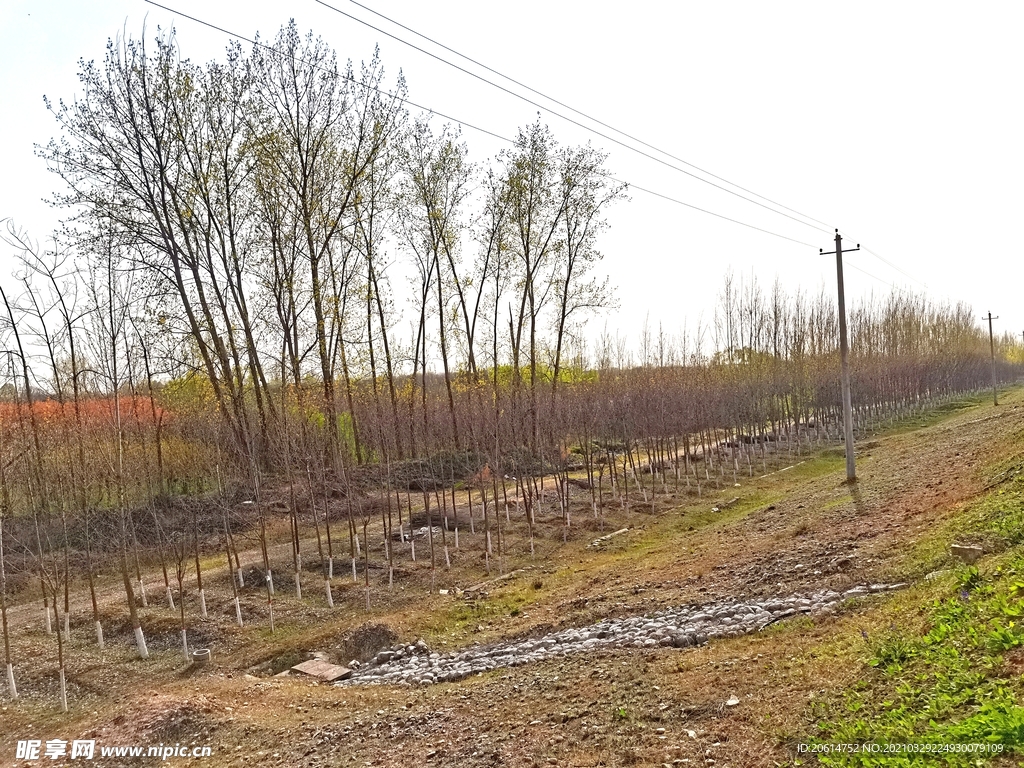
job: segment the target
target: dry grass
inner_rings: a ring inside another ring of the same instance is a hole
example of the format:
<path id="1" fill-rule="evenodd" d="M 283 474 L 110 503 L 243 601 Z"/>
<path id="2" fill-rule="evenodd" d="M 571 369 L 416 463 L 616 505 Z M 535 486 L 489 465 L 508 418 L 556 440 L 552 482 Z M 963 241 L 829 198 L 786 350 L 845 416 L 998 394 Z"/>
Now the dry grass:
<path id="1" fill-rule="evenodd" d="M 942 556 L 939 547 L 910 549 L 985 485 L 981 470 L 999 456 L 1024 421 L 1016 392 L 997 414 L 984 406 L 883 437 L 860 462 L 861 482 L 853 495 L 841 479 L 841 456 L 819 456 L 782 473 L 730 483 L 715 494 L 658 497 L 658 514 L 609 510 L 601 528 L 581 490 L 566 542 L 557 515 L 542 516 L 531 555 L 523 521 L 501 522 L 508 549 L 502 570 L 528 569 L 469 598 L 453 592 L 498 576 L 499 562 L 486 574 L 479 523 L 474 537 L 464 528 L 449 572 L 437 540 L 435 583 L 452 594 L 430 594 L 429 548 L 418 542 L 416 563 L 402 549 L 393 592 L 389 590 L 380 547 L 371 552 L 371 612 L 366 612 L 362 572 L 353 584 L 347 559 L 336 558 L 335 610 L 327 609 L 317 572 L 305 571 L 302 602 L 293 598 L 288 546 L 276 547 L 276 632 L 269 633 L 265 594 L 251 586 L 242 594 L 247 626 L 236 628 L 227 573 L 212 556 L 204 578 L 211 618 L 199 620 L 192 592 L 185 593 L 191 633 L 215 654 L 210 669 L 186 669 L 180 661 L 176 615 L 164 607 L 157 571 L 149 575 L 151 607 L 142 614 L 154 657 L 145 662 L 134 658 L 113 577 L 102 583 L 108 650 L 93 649 L 85 595 L 76 598 L 68 666 L 72 713 L 56 713 L 55 641 L 42 633 L 37 604 L 20 605 L 13 610 L 21 701 L 1 704 L 0 754 L 6 760 L 17 738 L 76 738 L 88 733 L 104 743 L 193 742 L 212 745 L 215 755 L 201 765 L 543 765 L 620 765 L 705 764 L 762 766 L 788 761 L 811 723 L 811 701 L 852 683 L 863 648 L 859 630 L 886 621 L 886 605 L 876 600 L 850 606 L 843 615 L 797 620 L 756 635 L 689 650 L 607 651 L 592 657 L 569 657 L 427 688 L 338 688 L 269 675 L 317 650 L 342 663 L 371 654 L 375 645 L 422 637 L 442 651 L 691 602 L 705 602 L 731 595 L 765 595 L 879 580 L 936 566 Z M 596 536 L 629 526 L 632 530 L 597 549 L 587 546 Z M 741 501 L 715 514 L 711 508 L 738 496 Z M 724 706 L 733 694 L 741 704 Z"/>

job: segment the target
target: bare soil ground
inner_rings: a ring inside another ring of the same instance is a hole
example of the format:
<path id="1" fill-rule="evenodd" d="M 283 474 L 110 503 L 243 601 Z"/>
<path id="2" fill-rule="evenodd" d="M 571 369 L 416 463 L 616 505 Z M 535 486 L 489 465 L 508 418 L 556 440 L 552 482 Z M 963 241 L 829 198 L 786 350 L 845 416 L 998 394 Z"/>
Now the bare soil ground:
<path id="1" fill-rule="evenodd" d="M 1024 427 L 1024 395 L 1016 390 L 997 408 L 984 404 L 927 416 L 860 445 L 857 486 L 845 484 L 842 455 L 834 449 L 792 459 L 793 468 L 739 481 L 700 499 L 683 495 L 660 499 L 657 514 L 610 513 L 602 531 L 633 526 L 598 550 L 587 544 L 603 533 L 582 493 L 568 542 L 555 518 L 539 526 L 536 556 L 530 557 L 524 526 L 514 521 L 506 532 L 510 551 L 503 570 L 526 568 L 519 576 L 489 586 L 473 597 L 453 591 L 485 580 L 481 537 L 464 531 L 450 571 L 437 551 L 436 585 L 450 594 L 430 594 L 429 547 L 420 541 L 415 564 L 404 549 L 393 593 L 371 533 L 371 612 L 366 613 L 362 572 L 353 584 L 345 558 L 336 559 L 336 609 L 327 609 L 317 570 L 306 571 L 301 602 L 292 594 L 288 546 L 278 547 L 277 632 L 269 633 L 264 593 L 250 587 L 243 596 L 244 629 L 236 627 L 226 567 L 212 556 L 204 576 L 211 618 L 199 620 L 194 594 L 186 590 L 192 645 L 211 647 L 215 661 L 208 667 L 187 667 L 181 657 L 177 614 L 166 609 L 160 573 L 148 574 L 150 606 L 142 615 L 153 658 L 136 660 L 115 579 L 109 575 L 102 588 L 108 649 L 94 649 L 85 595 L 77 595 L 68 658 L 70 714 L 57 712 L 56 641 L 43 632 L 39 603 L 17 605 L 12 612 L 21 700 L 0 699 L 0 765 L 12 764 L 17 739 L 94 738 L 101 744 L 209 744 L 214 756 L 201 759 L 170 758 L 176 764 L 306 766 L 564 766 L 677 765 L 759 766 L 789 763 L 809 726 L 808 703 L 815 695 L 851 684 L 858 670 L 823 650 L 855 643 L 864 615 L 886 598 L 860 600 L 836 615 L 795 619 L 753 636 L 723 640 L 693 649 L 610 650 L 553 660 L 428 687 L 337 687 L 276 673 L 320 650 L 341 664 L 391 642 L 422 637 L 438 651 L 590 623 L 604 617 L 650 612 L 664 606 L 707 602 L 732 596 L 764 596 L 918 577 L 942 564 L 941 547 L 919 546 L 991 482 L 992 467 L 1015 451 L 1012 440 Z M 709 510 L 738 496 L 739 501 L 717 513 Z"/>

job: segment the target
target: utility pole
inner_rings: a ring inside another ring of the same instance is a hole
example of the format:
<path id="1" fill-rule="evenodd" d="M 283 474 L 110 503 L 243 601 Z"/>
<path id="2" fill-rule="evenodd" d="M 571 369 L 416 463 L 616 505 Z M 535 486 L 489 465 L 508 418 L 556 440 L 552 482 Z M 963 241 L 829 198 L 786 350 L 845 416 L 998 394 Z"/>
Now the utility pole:
<path id="1" fill-rule="evenodd" d="M 845 305 L 842 253 L 861 250 L 859 244 L 854 248 L 842 251 L 842 238 L 837 228 L 835 234 L 835 252 L 825 252 L 820 248 L 820 255 L 836 255 L 838 294 L 838 306 L 840 337 L 841 367 L 841 378 L 847 481 L 852 483 L 856 481 L 853 428 L 852 405 L 849 370 L 849 352 Z"/>
<path id="2" fill-rule="evenodd" d="M 992 321 L 1000 318 L 997 316 L 993 317 L 990 311 L 987 313 L 990 341 L 991 371 L 993 397 L 994 405 L 998 407 L 997 384 L 994 350 L 994 341 Z"/>

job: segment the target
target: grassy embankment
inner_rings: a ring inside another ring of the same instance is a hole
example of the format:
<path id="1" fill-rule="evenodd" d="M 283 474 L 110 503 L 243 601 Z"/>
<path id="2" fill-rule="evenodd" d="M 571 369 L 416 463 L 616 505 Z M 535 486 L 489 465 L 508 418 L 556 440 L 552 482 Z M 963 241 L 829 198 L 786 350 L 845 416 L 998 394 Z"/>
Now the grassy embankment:
<path id="1" fill-rule="evenodd" d="M 936 567 L 929 578 L 921 579 L 906 591 L 866 609 L 852 601 L 847 611 L 858 616 L 859 633 L 851 634 L 852 627 L 807 652 L 808 658 L 832 657 L 834 665 L 854 664 L 858 679 L 842 689 L 814 698 L 807 711 L 810 728 L 804 736 L 789 738 L 830 750 L 860 748 L 860 752 L 836 751 L 801 755 L 793 763 L 853 766 L 882 766 L 1013 764 L 1024 754 L 1024 616 L 1024 432 L 1013 435 L 1011 453 L 986 468 L 987 489 L 904 555 L 901 569 L 909 578 Z M 981 544 L 988 554 L 977 564 L 940 568 L 952 541 Z M 897 744 L 897 752 L 863 751 L 865 743 L 880 751 Z M 931 424 L 943 414 L 935 412 L 926 419 Z"/>

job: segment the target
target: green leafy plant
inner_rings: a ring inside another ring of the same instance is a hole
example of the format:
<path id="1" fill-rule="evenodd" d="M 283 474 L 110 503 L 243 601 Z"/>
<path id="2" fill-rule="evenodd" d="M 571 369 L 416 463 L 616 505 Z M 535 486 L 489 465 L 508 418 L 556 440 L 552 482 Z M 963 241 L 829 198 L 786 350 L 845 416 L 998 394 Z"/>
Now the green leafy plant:
<path id="1" fill-rule="evenodd" d="M 1024 753 L 1024 708 L 1017 704 L 1022 690 L 1020 678 L 1005 678 L 1002 654 L 1024 645 L 1023 605 L 1020 596 L 1024 587 L 1017 574 L 1024 571 L 1024 554 L 1005 555 L 1002 569 L 987 574 L 974 567 L 962 568 L 947 596 L 920 607 L 919 615 L 925 620 L 925 630 L 918 634 L 907 627 L 892 627 L 873 637 L 862 631 L 870 652 L 864 677 L 834 701 L 812 705 L 811 712 L 817 719 L 817 740 L 823 743 L 1001 744 L 1003 752 L 923 752 L 896 755 L 866 751 L 858 753 L 828 753 L 817 755 L 820 764 L 851 766 L 981 766 L 999 754 L 1012 760 Z"/>
<path id="2" fill-rule="evenodd" d="M 916 654 L 916 647 L 914 642 L 894 627 L 890 627 L 889 631 L 872 643 L 872 656 L 869 662 L 873 667 L 897 668 Z"/>
<path id="3" fill-rule="evenodd" d="M 958 584 L 960 588 L 971 591 L 981 584 L 981 577 L 977 567 L 972 565 L 960 571 L 957 575 Z"/>

